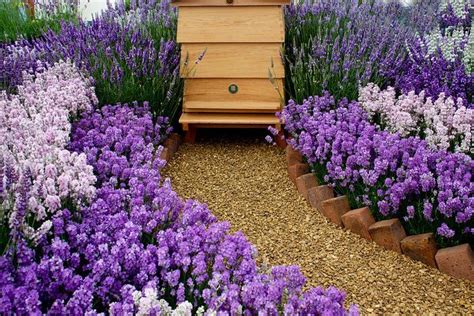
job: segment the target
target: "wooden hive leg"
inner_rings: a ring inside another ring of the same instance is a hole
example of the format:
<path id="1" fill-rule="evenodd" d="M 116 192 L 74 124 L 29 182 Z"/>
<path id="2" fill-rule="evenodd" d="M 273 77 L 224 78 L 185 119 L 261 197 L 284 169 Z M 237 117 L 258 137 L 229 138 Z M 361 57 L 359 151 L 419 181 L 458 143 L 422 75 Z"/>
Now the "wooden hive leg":
<path id="1" fill-rule="evenodd" d="M 274 127 L 279 131 L 278 133 L 275 137 L 275 141 L 278 147 L 285 149 L 287 145 L 285 133 L 280 124 L 278 124 Z"/>
<path id="2" fill-rule="evenodd" d="M 185 135 L 184 142 L 194 144 L 196 140 L 197 129 L 196 126 L 192 125 L 189 125 L 186 131 Z"/>

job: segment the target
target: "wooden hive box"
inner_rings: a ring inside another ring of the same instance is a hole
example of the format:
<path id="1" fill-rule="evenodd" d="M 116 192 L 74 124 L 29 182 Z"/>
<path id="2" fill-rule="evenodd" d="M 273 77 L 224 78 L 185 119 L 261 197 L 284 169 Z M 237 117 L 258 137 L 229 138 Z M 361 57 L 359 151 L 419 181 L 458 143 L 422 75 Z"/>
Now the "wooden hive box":
<path id="1" fill-rule="evenodd" d="M 281 54 L 285 35 L 283 5 L 289 4 L 291 0 L 174 0 L 174 5 L 179 6 L 177 40 L 181 45 L 181 77 L 185 79 L 183 106 L 183 113 L 180 119 L 183 129 L 190 134 L 190 140 L 194 139 L 196 127 L 266 127 L 270 125 L 280 128 L 279 122 L 274 113 L 281 109 L 281 95 L 283 91 L 284 69 Z M 204 52 L 203 58 L 196 65 L 195 62 Z M 270 70 L 275 81 L 270 82 Z"/>

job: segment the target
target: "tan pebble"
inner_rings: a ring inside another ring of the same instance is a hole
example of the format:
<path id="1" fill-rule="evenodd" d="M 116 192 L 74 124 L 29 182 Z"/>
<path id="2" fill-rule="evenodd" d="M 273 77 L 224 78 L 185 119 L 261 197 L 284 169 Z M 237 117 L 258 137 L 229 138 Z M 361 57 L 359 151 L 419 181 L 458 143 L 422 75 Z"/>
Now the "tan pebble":
<path id="1" fill-rule="evenodd" d="M 265 135 L 244 140 L 234 135 L 218 133 L 226 137 L 209 138 L 203 129 L 204 142 L 191 145 L 183 144 L 163 172 L 171 178 L 174 189 L 183 197 L 192 197 L 207 203 L 212 212 L 221 220 L 228 220 L 232 225 L 232 231 L 242 230 L 257 248 L 259 255 L 257 261 L 260 265 L 291 264 L 299 265 L 308 279 L 308 286 L 336 286 L 348 292 L 347 303 L 357 303 L 360 307 L 362 314 L 427 314 L 431 315 L 474 314 L 474 283 L 450 278 L 433 269 L 398 254 L 384 250 L 378 246 L 331 224 L 311 208 L 299 194 L 287 175 L 285 151 L 269 146 L 262 141 Z M 239 130 L 238 135 L 246 132 Z"/>

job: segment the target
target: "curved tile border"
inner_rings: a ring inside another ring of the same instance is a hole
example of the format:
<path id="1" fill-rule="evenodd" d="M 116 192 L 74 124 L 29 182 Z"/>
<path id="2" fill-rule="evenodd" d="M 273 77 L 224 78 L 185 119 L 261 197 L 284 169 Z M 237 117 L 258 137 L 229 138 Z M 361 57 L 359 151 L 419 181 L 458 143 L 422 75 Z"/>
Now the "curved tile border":
<path id="1" fill-rule="evenodd" d="M 335 196 L 333 189 L 326 185 L 319 185 L 314 175 L 310 171 L 309 165 L 303 162 L 301 154 L 288 145 L 285 150 L 289 177 L 296 186 L 298 191 L 309 203 L 315 209 L 333 223 L 376 243 L 385 248 L 399 253 L 438 269 L 442 272 L 454 277 L 474 281 L 474 252 L 468 243 L 448 248 L 438 249 L 433 233 L 429 233 L 407 236 L 405 231 L 399 219 L 384 220 L 376 222 L 368 208 L 350 210 L 346 196 Z"/>

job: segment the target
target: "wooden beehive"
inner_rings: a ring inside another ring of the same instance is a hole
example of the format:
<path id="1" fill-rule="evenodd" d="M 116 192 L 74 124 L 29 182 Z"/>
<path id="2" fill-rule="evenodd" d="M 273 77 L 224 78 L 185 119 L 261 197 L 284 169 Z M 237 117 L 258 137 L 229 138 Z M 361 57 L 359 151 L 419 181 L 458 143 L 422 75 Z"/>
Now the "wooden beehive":
<path id="1" fill-rule="evenodd" d="M 274 114 L 281 109 L 281 98 L 279 91 L 283 93 L 284 68 L 281 56 L 285 33 L 284 24 L 283 5 L 289 4 L 291 0 L 176 0 L 173 4 L 179 7 L 177 40 L 181 44 L 181 77 L 185 79 L 183 106 L 183 113 L 180 120 L 184 130 L 189 132 L 193 139 L 196 127 L 266 127 L 270 125 L 280 128 L 279 122 Z M 204 53 L 202 60 L 197 65 L 193 64 Z M 271 71 L 273 79 L 273 84 L 269 79 Z"/>

